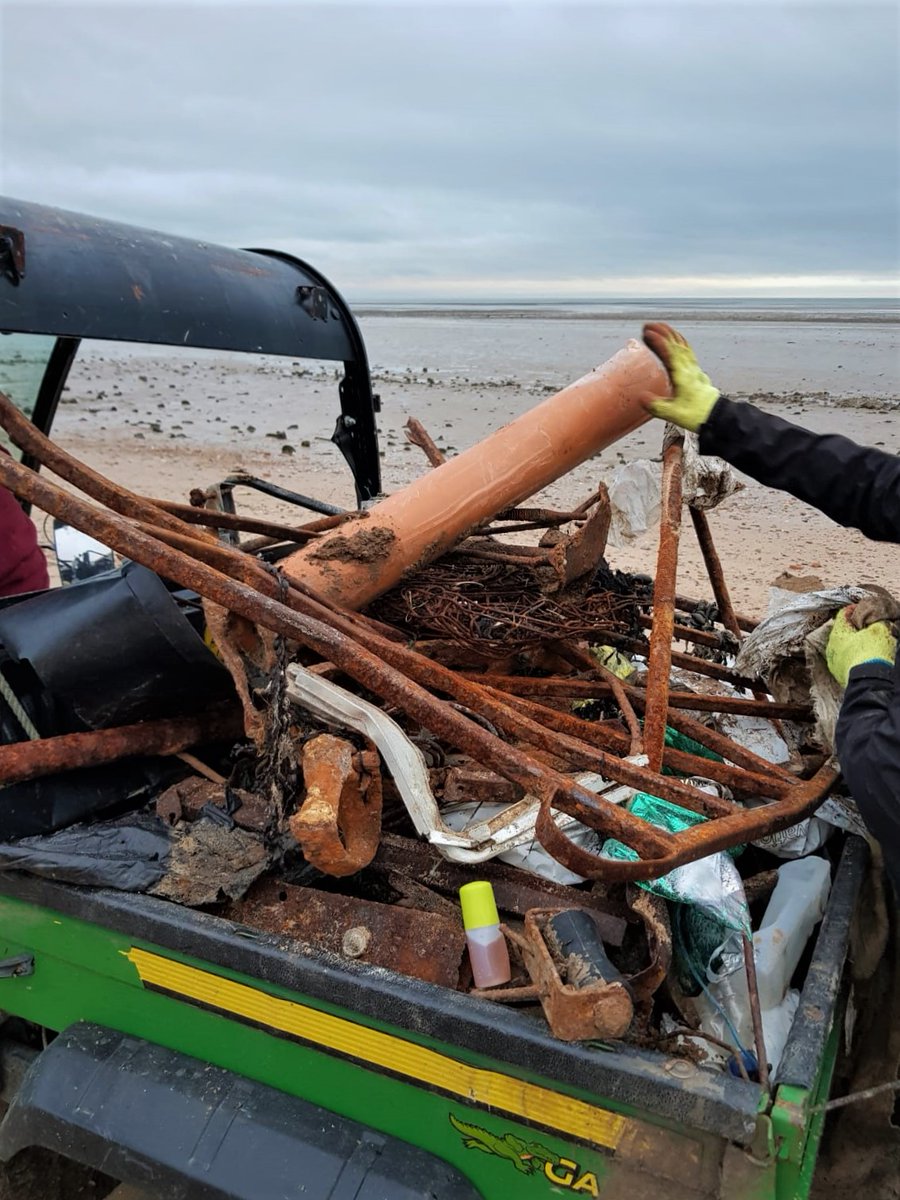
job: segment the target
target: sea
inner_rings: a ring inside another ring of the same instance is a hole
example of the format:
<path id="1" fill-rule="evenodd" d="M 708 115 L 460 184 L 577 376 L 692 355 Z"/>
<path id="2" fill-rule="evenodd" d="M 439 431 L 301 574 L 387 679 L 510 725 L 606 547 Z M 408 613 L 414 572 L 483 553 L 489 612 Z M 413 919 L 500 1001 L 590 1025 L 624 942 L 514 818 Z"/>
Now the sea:
<path id="1" fill-rule="evenodd" d="M 888 298 L 676 299 L 494 303 L 489 302 L 360 304 L 355 308 L 375 376 L 431 375 L 437 382 L 488 385 L 513 381 L 533 388 L 562 386 L 608 358 L 631 338 L 639 337 L 645 321 L 665 321 L 676 326 L 691 342 L 702 365 L 722 390 L 733 394 L 900 400 L 900 301 Z"/>
<path id="2" fill-rule="evenodd" d="M 587 373 L 639 334 L 645 321 L 669 321 L 689 338 L 701 364 L 722 392 L 740 397 L 785 398 L 890 407 L 900 403 L 900 300 L 888 298 L 742 299 L 656 299 L 490 302 L 362 303 L 352 306 L 366 345 L 372 377 L 378 382 L 431 382 L 456 391 L 517 386 L 536 394 L 557 389 Z M 82 344 L 71 383 L 90 376 L 92 360 L 154 359 L 157 367 L 234 361 L 235 356 L 191 347 L 165 348 L 98 342 Z M 0 370 L 6 390 L 28 411 L 52 340 L 34 335 L 0 337 Z M 280 359 L 260 361 L 260 370 L 276 377 L 311 365 Z M 333 376 L 335 363 L 320 363 L 312 368 Z M 242 365 L 249 365 L 255 356 L 242 355 Z"/>

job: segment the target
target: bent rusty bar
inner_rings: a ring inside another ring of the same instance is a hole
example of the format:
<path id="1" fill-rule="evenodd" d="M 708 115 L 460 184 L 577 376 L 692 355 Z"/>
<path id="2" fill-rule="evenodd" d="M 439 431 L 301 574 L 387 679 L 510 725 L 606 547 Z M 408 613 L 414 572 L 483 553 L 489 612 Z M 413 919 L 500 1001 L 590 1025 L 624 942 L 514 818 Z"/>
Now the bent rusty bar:
<path id="1" fill-rule="evenodd" d="M 42 433 L 26 418 L 5 393 L 0 390 L 0 424 L 17 447 L 34 458 L 58 476 L 114 511 L 138 520 L 145 520 L 174 531 L 194 536 L 198 532 L 177 517 L 155 507 L 152 501 L 148 501 L 120 485 L 115 484 L 64 450 Z M 214 535 L 200 531 L 204 540 L 215 541 Z"/>
<path id="2" fill-rule="evenodd" d="M 646 704 L 644 726 L 644 745 L 649 767 L 658 773 L 662 764 L 668 702 L 669 675 L 671 670 L 678 550 L 681 524 L 683 439 L 677 436 L 664 448 L 662 469 L 660 535 L 653 595 L 653 613 L 646 685 Z"/>
<path id="3" fill-rule="evenodd" d="M 233 709 L 194 716 L 157 720 L 100 730 L 69 734 L 0 746 L 0 785 L 11 785 L 70 770 L 112 762 L 134 755 L 174 755 L 190 746 L 206 741 L 242 737 L 243 727 L 239 710 Z"/>
<path id="4" fill-rule="evenodd" d="M 753 797 L 770 796 L 774 799 L 781 799 L 797 786 L 799 781 L 778 779 L 670 747 L 664 747 L 663 765 L 681 773 L 711 779 L 738 793 Z M 520 697 L 517 707 L 520 711 L 551 728 L 566 732 L 608 750 L 628 753 L 628 740 L 622 731 L 562 713 Z M 723 808 L 720 812 L 734 811 L 734 806 L 728 806 L 727 810 Z"/>
<path id="5" fill-rule="evenodd" d="M 671 852 L 659 859 L 644 858 L 634 861 L 605 859 L 573 845 L 559 830 L 552 819 L 551 809 L 557 804 L 553 798 L 541 798 L 541 806 L 536 824 L 536 834 L 549 853 L 586 878 L 599 878 L 609 882 L 642 881 L 658 878 L 681 865 L 785 829 L 809 816 L 816 810 L 839 777 L 839 772 L 826 765 L 810 779 L 793 790 L 788 799 L 706 822 L 670 836 Z"/>
<path id="6" fill-rule="evenodd" d="M 759 716 L 768 719 L 784 719 L 809 723 L 812 719 L 812 709 L 806 704 L 784 704 L 766 700 L 761 701 L 729 696 L 719 696 L 679 691 L 669 692 L 669 707 L 736 715 Z M 540 677 L 495 675 L 490 674 L 491 683 L 513 695 L 555 697 L 570 699 L 597 699 L 613 694 L 609 684 L 603 679 L 593 680 L 569 676 Z M 463 671 L 463 676 L 479 681 L 486 677 L 481 672 Z M 628 689 L 641 690 L 620 680 L 628 695 Z"/>
<path id="7" fill-rule="evenodd" d="M 323 532 L 301 526 L 295 527 L 238 514 L 197 507 L 168 500 L 143 498 L 145 502 L 162 511 L 178 517 L 187 524 L 258 534 L 281 541 L 302 542 L 322 536 Z"/>

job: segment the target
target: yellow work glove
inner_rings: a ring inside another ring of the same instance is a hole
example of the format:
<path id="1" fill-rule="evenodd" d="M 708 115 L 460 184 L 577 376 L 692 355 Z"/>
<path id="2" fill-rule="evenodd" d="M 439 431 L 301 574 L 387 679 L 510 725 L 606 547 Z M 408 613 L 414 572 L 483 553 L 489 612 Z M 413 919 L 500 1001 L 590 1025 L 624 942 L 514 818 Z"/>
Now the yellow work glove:
<path id="1" fill-rule="evenodd" d="M 663 323 L 653 323 L 643 326 L 643 339 L 648 348 L 660 358 L 667 370 L 673 393 L 671 397 L 647 396 L 644 402 L 653 415 L 692 432 L 697 432 L 707 419 L 720 394 L 700 367 L 690 346 L 684 337 L 670 326 Z"/>
<path id="2" fill-rule="evenodd" d="M 880 661 L 892 666 L 896 657 L 897 643 L 886 621 L 879 621 L 860 629 L 856 629 L 850 619 L 851 606 L 840 611 L 835 618 L 826 647 L 826 663 L 831 674 L 842 687 L 846 687 L 850 670 L 865 662 Z"/>

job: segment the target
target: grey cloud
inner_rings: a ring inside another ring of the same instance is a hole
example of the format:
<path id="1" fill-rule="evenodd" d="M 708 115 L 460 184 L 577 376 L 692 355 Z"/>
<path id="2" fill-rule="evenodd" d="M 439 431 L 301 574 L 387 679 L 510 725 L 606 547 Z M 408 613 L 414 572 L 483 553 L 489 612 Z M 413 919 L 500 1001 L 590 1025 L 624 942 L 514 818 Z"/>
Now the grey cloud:
<path id="1" fill-rule="evenodd" d="M 5 4 L 2 51 L 2 183 L 12 193 L 229 243 L 286 245 L 373 292 L 386 277 L 564 280 L 569 277 L 832 272 L 889 273 L 898 269 L 898 87 L 895 68 L 898 15 L 894 5 L 716 5 L 682 4 L 411 6 L 391 5 L 190 7 Z"/>

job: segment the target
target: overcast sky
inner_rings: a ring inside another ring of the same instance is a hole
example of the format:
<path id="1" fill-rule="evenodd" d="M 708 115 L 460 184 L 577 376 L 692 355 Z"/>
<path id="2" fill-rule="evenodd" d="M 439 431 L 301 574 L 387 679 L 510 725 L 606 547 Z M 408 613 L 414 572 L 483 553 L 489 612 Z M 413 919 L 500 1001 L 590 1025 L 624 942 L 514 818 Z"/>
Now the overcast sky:
<path id="1" fill-rule="evenodd" d="M 351 299 L 720 294 L 896 294 L 900 257 L 900 117 L 897 2 L 716 3 L 605 3 L 405 4 L 49 3 L 0 1 L 0 188 L 9 194 L 220 242 L 290 249 L 325 272 Z"/>

